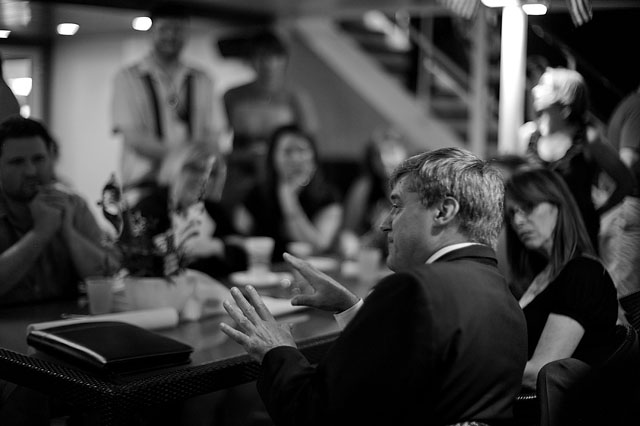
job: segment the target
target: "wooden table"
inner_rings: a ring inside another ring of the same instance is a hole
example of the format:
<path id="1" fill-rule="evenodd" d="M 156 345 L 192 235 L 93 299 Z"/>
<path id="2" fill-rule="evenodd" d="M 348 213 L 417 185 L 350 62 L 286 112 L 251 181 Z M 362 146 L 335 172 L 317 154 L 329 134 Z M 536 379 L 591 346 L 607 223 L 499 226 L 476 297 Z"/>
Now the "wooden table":
<path id="1" fill-rule="evenodd" d="M 191 363 L 185 366 L 168 368 L 131 376 L 108 377 L 49 359 L 33 356 L 33 351 L 26 345 L 26 327 L 31 323 L 60 319 L 61 314 L 86 314 L 86 306 L 82 303 L 71 301 L 0 309 L 0 377 L 4 379 L 62 399 L 67 403 L 84 411 L 94 412 L 103 425 L 129 425 L 131 411 L 177 401 L 227 388 L 255 380 L 259 371 L 259 365 L 248 357 L 241 346 L 230 340 L 219 330 L 219 322 L 231 320 L 225 315 L 211 317 L 195 322 L 182 323 L 174 328 L 155 331 L 191 345 L 194 349 Z M 278 319 L 294 323 L 293 334 L 301 350 L 312 363 L 320 359 L 338 334 L 338 328 L 331 314 L 313 309 L 304 309 Z M 365 294 L 370 284 L 343 279 L 343 283 L 361 295 Z M 340 274 L 334 270 L 336 278 L 341 279 Z"/>

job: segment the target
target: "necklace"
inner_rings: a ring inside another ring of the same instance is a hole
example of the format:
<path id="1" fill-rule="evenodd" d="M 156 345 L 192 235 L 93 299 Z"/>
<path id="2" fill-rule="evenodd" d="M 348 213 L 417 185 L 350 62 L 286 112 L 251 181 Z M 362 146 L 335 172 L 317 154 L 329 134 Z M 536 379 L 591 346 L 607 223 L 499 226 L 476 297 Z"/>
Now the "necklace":
<path id="1" fill-rule="evenodd" d="M 180 88 L 180 84 L 183 79 L 180 72 L 170 69 L 158 68 L 157 73 L 157 77 L 158 81 L 164 89 L 166 102 L 169 107 L 170 108 L 175 111 L 179 108 L 181 103 Z"/>

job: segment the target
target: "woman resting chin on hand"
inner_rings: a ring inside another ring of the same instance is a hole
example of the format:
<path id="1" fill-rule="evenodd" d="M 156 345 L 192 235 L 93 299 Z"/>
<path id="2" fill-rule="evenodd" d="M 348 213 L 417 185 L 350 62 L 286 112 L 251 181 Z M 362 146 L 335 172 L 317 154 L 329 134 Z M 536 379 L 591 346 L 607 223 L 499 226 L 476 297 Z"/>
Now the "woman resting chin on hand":
<path id="1" fill-rule="evenodd" d="M 342 210 L 335 191 L 322 176 L 318 169 L 317 151 L 313 139 L 296 126 L 284 126 L 276 130 L 270 140 L 266 162 L 266 179 L 251 192 L 243 204 L 251 218 L 250 234 L 257 235 L 266 235 L 275 238 L 274 260 L 280 261 L 287 243 L 294 241 L 303 241 L 311 244 L 316 252 L 326 251 L 331 245 L 341 224 Z"/>

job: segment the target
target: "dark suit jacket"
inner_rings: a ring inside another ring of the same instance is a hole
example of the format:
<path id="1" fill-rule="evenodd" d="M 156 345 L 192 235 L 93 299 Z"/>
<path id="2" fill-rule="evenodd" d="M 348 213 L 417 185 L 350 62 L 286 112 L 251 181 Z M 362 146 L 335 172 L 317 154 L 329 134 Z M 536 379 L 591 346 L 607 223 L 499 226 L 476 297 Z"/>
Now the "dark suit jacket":
<path id="1" fill-rule="evenodd" d="M 497 269 L 494 251 L 487 247 L 475 245 L 448 253 L 433 263 L 387 277 L 377 284 L 355 317 L 342 333 L 319 365 L 313 367 L 295 348 L 281 347 L 269 351 L 264 358 L 258 384 L 258 390 L 273 420 L 279 425 L 405 425 L 409 424 L 440 425 L 465 420 L 504 419 L 510 417 L 512 402 L 519 391 L 527 355 L 526 325 L 522 311 Z"/>

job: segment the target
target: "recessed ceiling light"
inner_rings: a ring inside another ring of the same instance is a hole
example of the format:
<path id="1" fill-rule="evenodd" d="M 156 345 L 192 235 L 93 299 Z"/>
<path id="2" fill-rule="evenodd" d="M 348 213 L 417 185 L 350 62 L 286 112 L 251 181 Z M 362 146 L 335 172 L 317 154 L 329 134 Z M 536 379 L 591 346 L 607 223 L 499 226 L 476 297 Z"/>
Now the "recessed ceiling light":
<path id="1" fill-rule="evenodd" d="M 520 4 L 519 0 L 481 0 L 482 3 L 486 6 L 491 8 L 500 7 L 505 7 L 518 5 Z"/>
<path id="2" fill-rule="evenodd" d="M 537 1 L 532 1 L 528 3 L 522 3 L 522 10 L 528 15 L 546 15 L 548 8 L 548 2 L 543 0 L 535 0 Z"/>
<path id="3" fill-rule="evenodd" d="M 11 32 L 10 30 L 0 30 L 0 38 L 4 38 L 4 39 L 8 38 Z"/>
<path id="4" fill-rule="evenodd" d="M 75 35 L 79 28 L 79 25 L 74 23 L 62 23 L 57 26 L 57 30 L 58 34 L 63 35 Z"/>
<path id="5" fill-rule="evenodd" d="M 31 93 L 32 87 L 32 79 L 28 77 L 21 77 L 19 78 L 10 78 L 8 82 L 11 89 L 14 94 L 18 96 L 27 96 Z"/>
<path id="6" fill-rule="evenodd" d="M 144 16 L 140 17 L 137 17 L 133 19 L 132 23 L 132 27 L 134 30 L 141 31 L 147 31 L 151 28 L 152 24 L 152 22 L 151 18 Z"/>

